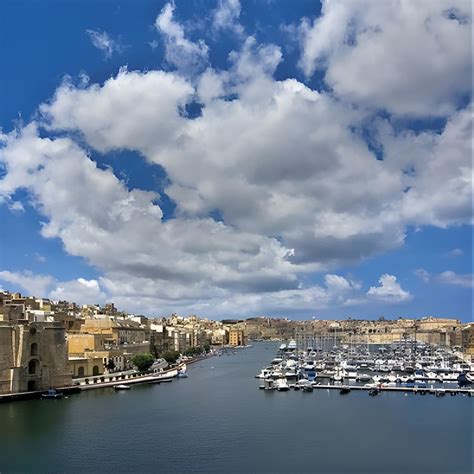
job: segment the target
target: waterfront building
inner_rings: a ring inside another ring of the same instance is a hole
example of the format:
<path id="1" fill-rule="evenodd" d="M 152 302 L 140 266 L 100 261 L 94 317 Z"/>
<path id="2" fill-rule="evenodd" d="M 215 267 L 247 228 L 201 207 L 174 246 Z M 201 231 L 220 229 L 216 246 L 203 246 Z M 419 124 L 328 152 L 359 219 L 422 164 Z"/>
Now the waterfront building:
<path id="1" fill-rule="evenodd" d="M 234 346 L 242 346 L 246 345 L 245 336 L 244 331 L 239 329 L 230 329 L 229 334 L 229 345 Z"/>
<path id="2" fill-rule="evenodd" d="M 0 394 L 23 392 L 67 386 L 71 384 L 71 375 L 68 364 L 65 328 L 59 322 L 30 322 L 25 320 L 0 321 Z"/>
<path id="3" fill-rule="evenodd" d="M 104 365 L 102 357 L 97 356 L 92 354 L 87 354 L 82 357 L 69 357 L 68 366 L 73 378 L 79 378 L 95 376 L 102 375 L 105 373 Z"/>
<path id="4" fill-rule="evenodd" d="M 99 334 L 104 336 L 104 342 L 112 346 L 128 344 L 143 343 L 147 341 L 147 329 L 139 323 L 123 318 L 115 318 L 104 315 L 98 315 L 93 318 L 86 318 L 80 329 L 80 333 L 95 334 Z"/>
<path id="5" fill-rule="evenodd" d="M 474 324 L 471 323 L 462 328 L 462 338 L 461 347 L 462 351 L 470 360 L 474 362 Z"/>

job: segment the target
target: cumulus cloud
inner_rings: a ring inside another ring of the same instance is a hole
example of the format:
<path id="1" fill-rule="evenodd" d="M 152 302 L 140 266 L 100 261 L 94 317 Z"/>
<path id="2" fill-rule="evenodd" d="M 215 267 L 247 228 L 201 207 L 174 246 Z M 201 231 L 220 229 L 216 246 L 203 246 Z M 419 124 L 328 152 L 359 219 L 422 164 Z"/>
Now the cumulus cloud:
<path id="1" fill-rule="evenodd" d="M 361 290 L 361 285 L 337 274 L 327 274 L 324 278 L 324 285 L 313 285 L 306 287 L 268 291 L 237 292 L 228 288 L 211 287 L 200 281 L 191 281 L 187 286 L 163 279 L 158 285 L 155 277 L 148 278 L 112 272 L 98 280 L 80 278 L 60 283 L 50 276 L 37 275 L 29 271 L 15 273 L 9 272 L 0 272 L 0 279 L 23 287 L 31 294 L 41 297 L 48 297 L 53 300 L 64 300 L 81 304 L 102 304 L 108 301 L 113 301 L 122 309 L 132 312 L 139 312 L 150 315 L 164 315 L 179 311 L 185 314 L 203 314 L 216 317 L 225 317 L 231 315 L 248 316 L 276 312 L 282 313 L 290 309 L 294 312 L 302 311 L 310 312 L 316 309 L 341 308 L 368 303 Z M 36 293 L 31 291 L 34 287 Z"/>
<path id="2" fill-rule="evenodd" d="M 325 75 L 325 80 L 338 96 L 364 106 L 385 109 L 397 115 L 429 116 L 451 114 L 456 108 L 457 101 L 465 95 L 470 95 L 472 51 L 471 44 L 472 20 L 470 0 L 427 1 L 395 0 L 378 1 L 374 0 L 334 1 L 324 0 L 321 16 L 313 21 L 305 18 L 300 27 L 302 55 L 299 64 L 307 76 L 311 76 L 315 70 L 322 70 Z"/>
<path id="3" fill-rule="evenodd" d="M 390 303 L 397 303 L 406 301 L 412 299 L 412 296 L 409 292 L 402 289 L 395 276 L 388 274 L 383 274 L 379 280 L 380 286 L 377 287 L 371 286 L 367 292 L 367 297 L 376 299 Z"/>
<path id="4" fill-rule="evenodd" d="M 167 287 L 172 289 L 172 284 L 186 288 L 194 281 L 205 281 L 207 291 L 222 288 L 235 291 L 273 291 L 297 286 L 296 268 L 289 260 L 292 251 L 281 245 L 276 239 L 238 230 L 208 218 L 162 220 L 162 211 L 155 201 L 157 197 L 154 193 L 137 190 L 129 191 L 110 169 L 101 170 L 84 151 L 68 138 L 50 139 L 40 138 L 33 123 L 18 133 L 14 133 L 6 139 L 10 144 L 0 152 L 10 172 L 0 183 L 0 194 L 12 192 L 20 185 L 30 191 L 33 200 L 47 220 L 43 225 L 42 234 L 46 238 L 60 237 L 68 254 L 81 256 L 93 265 L 118 278 L 123 274 L 128 279 L 139 278 L 151 279 L 155 294 L 160 294 L 163 280 L 170 283 Z M 82 186 L 60 186 L 64 179 Z"/>
<path id="5" fill-rule="evenodd" d="M 0 271 L 0 281 L 6 282 L 8 286 L 13 292 L 19 287 L 26 291 L 29 296 L 42 297 L 47 297 L 54 300 L 65 300 L 82 304 L 91 303 L 104 303 L 107 299 L 106 295 L 102 290 L 97 280 L 89 280 L 82 278 L 64 282 L 59 282 L 53 277 L 49 275 L 37 274 L 27 270 L 15 272 L 9 271 Z"/>
<path id="6" fill-rule="evenodd" d="M 162 36 L 165 42 L 165 58 L 168 63 L 180 71 L 186 73 L 193 73 L 207 63 L 208 59 L 208 47 L 204 41 L 200 39 L 197 43 L 186 38 L 184 29 L 182 25 L 174 19 L 174 14 L 175 6 L 171 3 L 167 3 L 163 8 L 160 14 L 156 19 L 155 24 L 156 29 Z"/>
<path id="7" fill-rule="evenodd" d="M 474 280 L 472 274 L 458 274 L 452 271 L 445 271 L 436 276 L 438 282 L 445 284 L 463 287 L 466 288 L 474 288 Z"/>
<path id="8" fill-rule="evenodd" d="M 51 276 L 45 275 L 35 274 L 30 271 L 17 272 L 7 271 L 0 271 L 0 280 L 22 288 L 30 295 L 41 297 L 47 294 L 49 288 L 54 284 L 54 280 Z"/>
<path id="9" fill-rule="evenodd" d="M 66 301 L 74 302 L 80 304 L 103 304 L 107 299 L 106 295 L 101 289 L 98 281 L 93 279 L 89 280 L 83 278 L 79 278 L 74 280 L 63 282 L 57 282 L 54 289 L 49 293 L 49 297 L 53 300 Z"/>
<path id="10" fill-rule="evenodd" d="M 239 35 L 243 34 L 244 30 L 241 24 L 238 22 L 241 11 L 240 0 L 219 0 L 218 7 L 214 11 L 212 17 L 213 28 L 218 31 L 221 30 L 229 30 L 234 32 Z"/>
<path id="11" fill-rule="evenodd" d="M 382 275 L 380 287 L 371 287 L 365 296 L 359 283 L 334 274 L 338 267 L 402 246 L 407 227 L 430 225 L 442 227 L 472 222 L 471 107 L 452 112 L 443 130 L 415 132 L 395 128 L 389 120 L 370 122 L 370 131 L 382 150 L 383 160 L 377 159 L 361 130 L 368 125 L 366 111 L 352 106 L 352 98 L 312 89 L 295 79 L 276 80 L 274 74 L 282 60 L 282 50 L 275 44 L 260 44 L 253 36 L 245 39 L 240 49 L 230 53 L 228 70 L 210 68 L 190 78 L 182 75 L 182 67 L 207 59 L 207 46 L 187 39 L 183 26 L 174 19 L 174 5 L 166 4 L 155 23 L 165 40 L 169 62 L 179 71 L 129 71 L 124 68 L 102 84 L 60 84 L 52 100 L 41 105 L 38 120 L 1 137 L 0 159 L 6 171 L 0 180 L 0 198 L 11 200 L 18 189 L 27 189 L 29 202 L 43 215 L 42 236 L 61 240 L 67 253 L 81 257 L 102 272 L 99 289 L 127 308 L 186 308 L 209 315 L 246 308 L 354 305 L 370 300 L 401 302 L 411 297 L 391 275 Z M 136 158 L 161 166 L 168 176 L 164 191 L 177 207 L 172 218 L 165 220 L 156 193 L 127 188 L 111 169 L 101 170 L 85 151 L 87 145 L 102 153 L 126 149 L 137 151 Z M 325 22 L 322 37 L 329 49 L 339 26 Z M 439 89 L 431 88 L 430 101 L 421 96 L 421 108 L 442 103 Z M 328 273 L 322 286 L 304 283 L 316 272 Z M 197 100 L 203 108 L 200 115 L 190 118 L 184 111 Z M 409 89 L 397 91 L 412 101 Z M 335 2 L 344 12 L 353 7 Z M 83 147 L 74 139 L 80 133 Z"/>
<path id="12" fill-rule="evenodd" d="M 386 158 L 383 162 L 376 160 L 361 137 L 351 127 L 359 118 L 350 110 L 327 95 L 312 91 L 294 80 L 274 81 L 270 75 L 279 61 L 278 50 L 270 46 L 256 48 L 248 43 L 240 54 L 234 55 L 234 93 L 238 93 L 238 99 L 228 103 L 222 95 L 229 86 L 218 73 L 207 71 L 201 78 L 198 89 L 208 101 L 201 117 L 190 121 L 178 112 L 194 94 L 193 86 L 173 74 L 154 71 L 146 74 L 123 71 L 100 87 L 96 86 L 81 90 L 66 85 L 59 89 L 53 102 L 41 108 L 53 128 L 82 131 L 88 142 L 101 151 L 127 147 L 138 150 L 152 162 L 163 166 L 172 180 L 167 193 L 175 200 L 180 214 L 202 216 L 218 208 L 228 223 L 248 231 L 283 236 L 298 261 L 350 259 L 393 248 L 403 242 L 405 224 L 431 224 L 443 227 L 450 224 L 470 221 L 471 176 L 468 150 L 470 146 L 469 129 L 471 118 L 469 110 L 461 111 L 450 119 L 443 133 L 395 133 L 388 123 L 380 125 L 379 138 L 384 147 Z M 259 61 L 260 56 L 266 57 L 266 62 Z M 405 173 L 412 167 L 416 173 Z M 443 159 L 449 153 L 450 161 Z"/>
<path id="13" fill-rule="evenodd" d="M 85 31 L 89 37 L 94 47 L 102 51 L 106 59 L 109 59 L 112 55 L 116 53 L 120 53 L 123 49 L 119 41 L 113 39 L 107 32 L 99 30 L 90 30 L 90 29 Z"/>

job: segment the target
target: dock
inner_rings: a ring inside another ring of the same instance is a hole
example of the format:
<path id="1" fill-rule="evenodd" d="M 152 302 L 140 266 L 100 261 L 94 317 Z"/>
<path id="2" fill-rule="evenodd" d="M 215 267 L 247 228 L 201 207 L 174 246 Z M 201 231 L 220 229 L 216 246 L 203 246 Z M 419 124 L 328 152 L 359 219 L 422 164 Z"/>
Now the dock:
<path id="1" fill-rule="evenodd" d="M 369 391 L 375 388 L 376 389 L 381 392 L 385 391 L 388 392 L 416 393 L 434 394 L 438 393 L 453 394 L 464 394 L 470 396 L 474 396 L 474 389 L 462 388 L 421 387 L 387 386 L 378 386 L 370 387 L 358 385 L 328 385 L 313 385 L 313 390 L 340 390 L 343 388 L 347 388 L 351 390 Z"/>
<path id="2" fill-rule="evenodd" d="M 380 393 L 385 392 L 389 392 L 408 393 L 424 395 L 429 394 L 440 396 L 441 394 L 453 396 L 460 395 L 466 395 L 470 397 L 474 397 L 474 388 L 465 388 L 451 387 L 447 388 L 443 387 L 422 387 L 416 386 L 412 387 L 400 386 L 392 386 L 380 385 L 376 386 L 354 385 L 342 384 L 338 385 L 328 384 L 311 384 L 312 390 L 335 390 L 348 389 L 351 391 L 366 391 L 368 392 L 375 389 Z M 260 384 L 260 388 L 266 391 L 278 391 L 276 387 L 265 388 Z M 294 390 L 295 385 L 293 384 L 289 385 L 289 390 Z"/>

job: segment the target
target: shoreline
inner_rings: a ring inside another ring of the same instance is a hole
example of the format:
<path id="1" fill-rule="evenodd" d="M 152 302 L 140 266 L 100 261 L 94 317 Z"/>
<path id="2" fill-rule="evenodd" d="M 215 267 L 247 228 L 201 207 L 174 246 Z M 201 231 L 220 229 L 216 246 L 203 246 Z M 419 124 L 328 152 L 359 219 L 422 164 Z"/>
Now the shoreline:
<path id="1" fill-rule="evenodd" d="M 97 389 L 110 388 L 119 385 L 125 384 L 129 385 L 169 383 L 173 379 L 177 377 L 179 370 L 186 366 L 215 356 L 217 354 L 209 354 L 205 356 L 200 356 L 188 361 L 183 362 L 176 366 L 158 373 L 138 375 L 136 373 L 124 375 L 119 375 L 109 374 L 100 376 L 106 378 L 106 377 L 117 378 L 112 381 L 84 384 L 80 384 L 63 387 L 59 387 L 54 390 L 65 395 L 77 394 L 85 391 Z M 29 392 L 19 392 L 0 395 L 0 403 L 6 403 L 18 401 L 36 400 L 41 399 L 43 394 L 47 393 L 47 389 Z"/>

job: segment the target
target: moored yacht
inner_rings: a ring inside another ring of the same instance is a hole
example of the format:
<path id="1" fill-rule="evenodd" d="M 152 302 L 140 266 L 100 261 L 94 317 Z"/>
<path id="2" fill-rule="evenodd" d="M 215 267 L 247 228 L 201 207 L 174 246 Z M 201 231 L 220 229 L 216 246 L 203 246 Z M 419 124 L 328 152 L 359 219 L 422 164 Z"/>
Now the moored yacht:
<path id="1" fill-rule="evenodd" d="M 289 386 L 286 379 L 284 378 L 280 378 L 275 381 L 275 388 L 279 391 L 285 391 L 289 390 L 290 387 Z"/>

